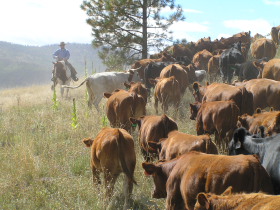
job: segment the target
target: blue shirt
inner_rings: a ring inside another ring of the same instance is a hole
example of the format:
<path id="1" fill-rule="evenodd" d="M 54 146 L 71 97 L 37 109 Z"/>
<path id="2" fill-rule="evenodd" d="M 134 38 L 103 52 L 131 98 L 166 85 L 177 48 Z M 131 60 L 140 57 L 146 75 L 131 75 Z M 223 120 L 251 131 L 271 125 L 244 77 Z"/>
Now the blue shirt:
<path id="1" fill-rule="evenodd" d="M 60 61 L 61 60 L 65 59 L 68 60 L 70 56 L 70 52 L 66 49 L 65 48 L 63 49 L 59 48 L 61 49 L 56 50 L 53 54 L 53 58 L 54 58 Z"/>

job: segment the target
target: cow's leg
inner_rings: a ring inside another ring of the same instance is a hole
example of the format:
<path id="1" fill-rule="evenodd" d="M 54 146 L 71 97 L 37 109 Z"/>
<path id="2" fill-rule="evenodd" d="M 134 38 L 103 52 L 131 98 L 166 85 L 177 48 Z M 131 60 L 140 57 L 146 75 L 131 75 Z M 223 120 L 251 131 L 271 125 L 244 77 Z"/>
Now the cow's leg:
<path id="1" fill-rule="evenodd" d="M 99 112 L 99 104 L 102 99 L 102 96 L 96 96 L 93 101 L 93 103 L 97 111 Z"/>
<path id="2" fill-rule="evenodd" d="M 156 97 L 154 97 L 155 102 L 154 103 L 154 107 L 156 111 L 156 114 L 158 114 L 158 98 Z"/>
<path id="3" fill-rule="evenodd" d="M 129 206 L 129 199 L 130 199 L 133 187 L 133 184 L 131 180 L 126 176 L 125 177 L 123 185 L 123 192 L 125 197 L 125 201 L 124 205 L 123 210 L 127 210 Z"/>
<path id="4" fill-rule="evenodd" d="M 106 189 L 105 192 L 106 199 L 110 200 L 111 196 L 112 198 L 114 186 L 118 175 L 114 175 L 109 172 L 104 172 L 104 176 L 105 188 Z"/>
<path id="5" fill-rule="evenodd" d="M 98 190 L 101 183 L 100 176 L 100 171 L 93 166 L 92 168 L 93 180 L 93 184 L 98 187 Z"/>

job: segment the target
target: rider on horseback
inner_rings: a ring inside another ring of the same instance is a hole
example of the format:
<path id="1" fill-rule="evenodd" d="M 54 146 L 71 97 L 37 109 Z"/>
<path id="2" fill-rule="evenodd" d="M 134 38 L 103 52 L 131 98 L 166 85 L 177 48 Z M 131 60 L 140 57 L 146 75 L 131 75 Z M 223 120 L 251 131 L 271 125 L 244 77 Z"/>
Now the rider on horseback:
<path id="1" fill-rule="evenodd" d="M 60 49 L 56 50 L 53 54 L 53 58 L 57 60 L 58 61 L 62 61 L 62 60 L 64 61 L 66 65 L 69 69 L 71 73 L 71 77 L 74 81 L 78 81 L 78 78 L 76 76 L 77 73 L 75 69 L 68 61 L 69 57 L 70 57 L 70 53 L 65 47 L 65 43 L 63 42 L 61 42 L 59 46 L 60 46 Z M 53 81 L 53 78 L 52 79 Z"/>

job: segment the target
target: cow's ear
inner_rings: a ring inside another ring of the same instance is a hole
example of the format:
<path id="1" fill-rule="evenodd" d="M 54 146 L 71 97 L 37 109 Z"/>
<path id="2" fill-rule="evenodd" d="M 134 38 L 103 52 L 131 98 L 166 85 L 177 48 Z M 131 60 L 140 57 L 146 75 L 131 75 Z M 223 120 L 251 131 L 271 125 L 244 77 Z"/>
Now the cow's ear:
<path id="1" fill-rule="evenodd" d="M 255 113 L 261 113 L 263 111 L 259 108 L 258 107 L 255 111 Z"/>
<path id="2" fill-rule="evenodd" d="M 156 172 L 157 168 L 157 166 L 155 164 L 151 163 L 144 162 L 143 161 L 142 166 L 145 171 L 144 173 L 147 175 L 151 175 Z"/>
<path id="3" fill-rule="evenodd" d="M 240 149 L 241 147 L 241 142 L 238 140 L 235 144 L 235 149 Z"/>
<path id="4" fill-rule="evenodd" d="M 229 186 L 221 195 L 225 196 L 233 194 L 232 193 L 232 189 L 233 191 L 232 186 Z"/>
<path id="5" fill-rule="evenodd" d="M 126 82 L 124 82 L 124 86 L 129 89 L 131 86 L 131 85 Z"/>
<path id="6" fill-rule="evenodd" d="M 91 147 L 91 145 L 92 145 L 94 140 L 90 138 L 86 138 L 82 140 L 83 142 L 86 146 L 87 147 Z"/>
<path id="7" fill-rule="evenodd" d="M 208 202 L 207 195 L 204 193 L 199 193 L 197 196 L 197 202 L 198 202 L 200 206 L 204 207 L 204 209 L 208 210 L 210 207 L 209 200 Z"/>
<path id="8" fill-rule="evenodd" d="M 112 93 L 108 93 L 107 92 L 103 93 L 103 94 L 105 98 L 110 98 L 108 97 L 112 96 Z"/>
<path id="9" fill-rule="evenodd" d="M 199 91 L 199 86 L 200 86 L 198 82 L 194 82 L 193 84 L 193 88 L 196 92 Z"/>

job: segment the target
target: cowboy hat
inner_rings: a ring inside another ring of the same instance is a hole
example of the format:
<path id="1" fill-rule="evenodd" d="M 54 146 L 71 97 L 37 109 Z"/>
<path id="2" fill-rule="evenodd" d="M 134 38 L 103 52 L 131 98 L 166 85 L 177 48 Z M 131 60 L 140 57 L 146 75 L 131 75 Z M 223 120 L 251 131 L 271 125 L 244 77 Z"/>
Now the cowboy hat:
<path id="1" fill-rule="evenodd" d="M 58 46 L 64 46 L 67 45 L 63 42 L 60 42 L 60 45 Z"/>

